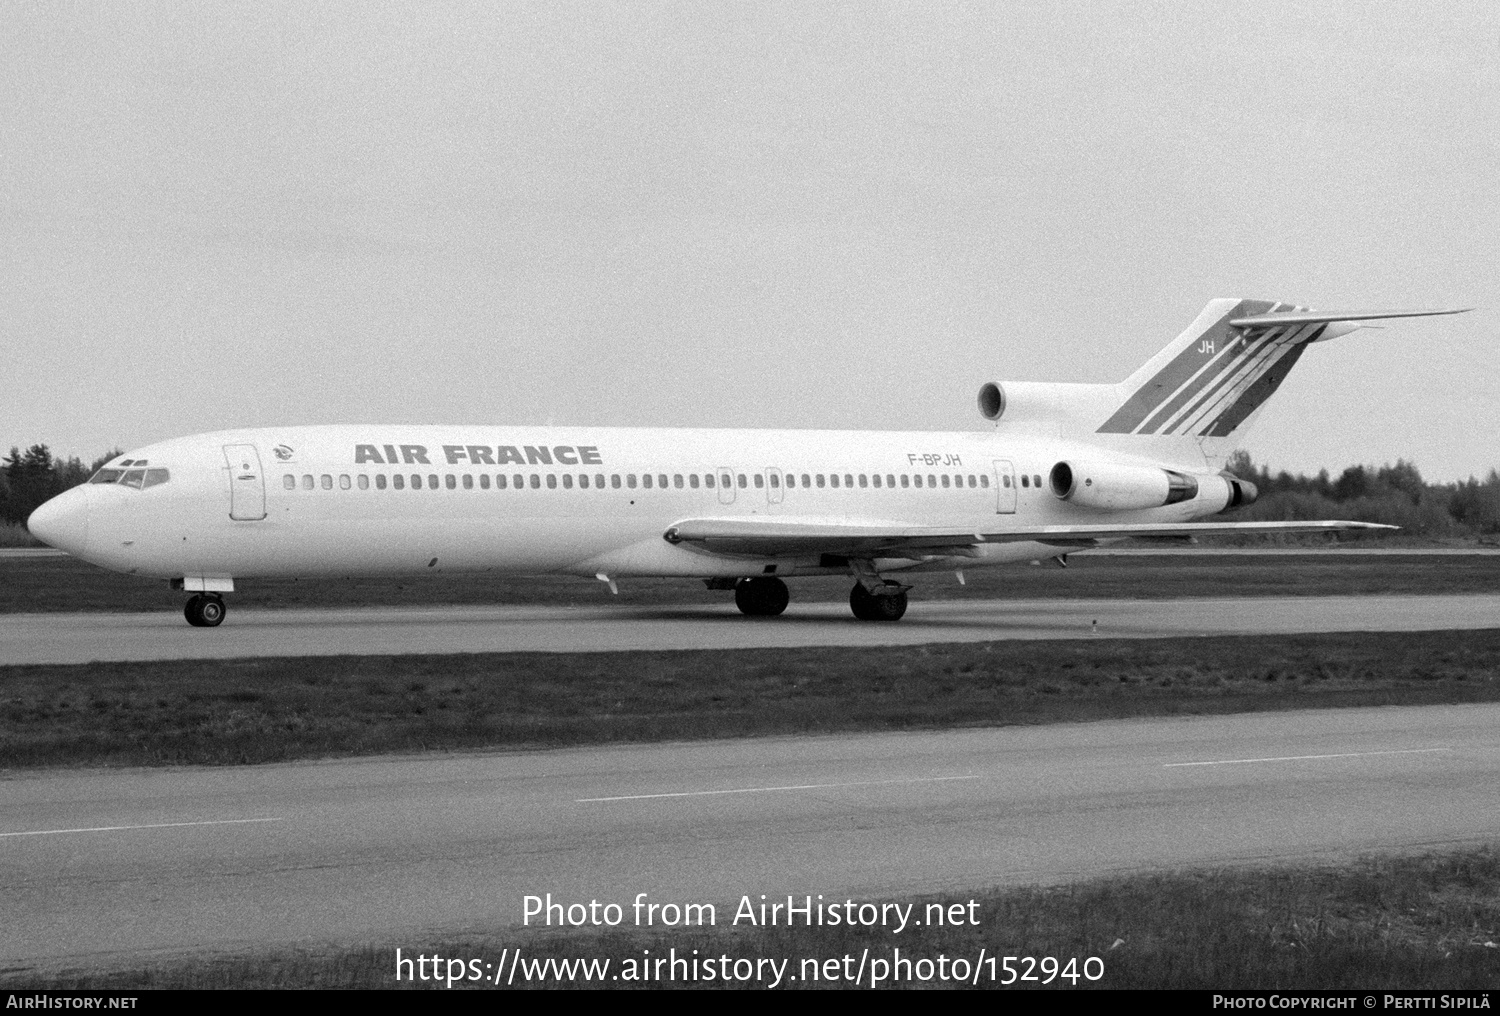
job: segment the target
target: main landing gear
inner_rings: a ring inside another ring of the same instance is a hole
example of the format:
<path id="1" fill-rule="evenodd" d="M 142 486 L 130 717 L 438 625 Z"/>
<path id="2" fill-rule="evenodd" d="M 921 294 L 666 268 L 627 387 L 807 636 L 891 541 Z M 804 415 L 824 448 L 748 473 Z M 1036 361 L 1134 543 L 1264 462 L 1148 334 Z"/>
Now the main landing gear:
<path id="1" fill-rule="evenodd" d="M 189 624 L 198 627 L 215 627 L 222 623 L 226 613 L 226 608 L 222 597 L 216 594 L 195 594 L 187 600 L 184 609 L 184 615 Z"/>
<path id="2" fill-rule="evenodd" d="M 908 604 L 907 587 L 888 580 L 879 584 L 874 591 L 868 590 L 863 582 L 857 582 L 850 592 L 850 608 L 857 619 L 871 621 L 897 621 L 905 614 Z"/>
<path id="3" fill-rule="evenodd" d="M 781 614 L 789 603 L 789 591 L 786 585 L 781 579 L 772 577 L 761 578 L 745 578 L 738 581 L 734 587 L 736 605 L 743 614 L 750 616 L 776 616 Z"/>

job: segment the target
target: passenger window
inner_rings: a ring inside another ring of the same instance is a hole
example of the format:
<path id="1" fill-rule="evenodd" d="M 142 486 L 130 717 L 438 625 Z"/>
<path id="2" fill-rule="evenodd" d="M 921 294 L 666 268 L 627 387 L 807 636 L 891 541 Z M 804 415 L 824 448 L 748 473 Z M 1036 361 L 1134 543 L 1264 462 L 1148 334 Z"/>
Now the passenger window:
<path id="1" fill-rule="evenodd" d="M 366 474 L 360 474 L 357 478 L 357 485 L 360 490 L 368 490 L 370 486 L 369 476 Z"/>
<path id="2" fill-rule="evenodd" d="M 283 487 L 287 490 L 294 490 L 296 486 L 295 476 L 292 474 L 284 474 L 283 481 Z M 101 482 L 97 476 L 93 482 Z"/>
<path id="3" fill-rule="evenodd" d="M 859 474 L 859 485 L 862 489 L 868 487 L 868 478 L 866 474 Z"/>
<path id="4" fill-rule="evenodd" d="M 923 486 L 923 477 L 919 474 L 914 474 L 914 486 L 920 488 Z"/>
<path id="5" fill-rule="evenodd" d="M 796 474 L 792 473 L 787 473 L 785 477 L 785 485 L 788 489 L 797 487 L 796 478 Z"/>
<path id="6" fill-rule="evenodd" d="M 773 473 L 769 475 L 770 486 L 773 488 L 780 488 L 779 474 Z"/>
<path id="7" fill-rule="evenodd" d="M 844 486 L 851 489 L 854 485 L 853 474 L 844 474 Z"/>
<path id="8" fill-rule="evenodd" d="M 620 474 L 611 474 L 610 480 L 610 484 L 613 489 L 619 489 L 621 486 L 621 478 Z"/>
<path id="9" fill-rule="evenodd" d="M 341 474 L 339 478 L 339 487 L 343 490 L 349 490 L 352 486 L 352 482 L 350 476 L 347 474 Z"/>
<path id="10" fill-rule="evenodd" d="M 411 489 L 416 490 L 422 489 L 422 478 L 420 474 L 413 473 L 410 478 L 411 480 Z"/>
<path id="11" fill-rule="evenodd" d="M 816 485 L 819 489 L 825 487 L 826 483 L 826 479 L 824 474 L 815 474 Z"/>
<path id="12" fill-rule="evenodd" d="M 502 473 L 503 474 L 496 474 L 495 481 L 495 489 L 500 490 L 507 489 L 508 485 L 508 479 L 507 475 Z"/>
<path id="13" fill-rule="evenodd" d="M 168 482 L 169 478 L 169 473 L 167 469 L 161 468 L 153 468 L 147 470 L 145 476 L 142 489 Z"/>
<path id="14" fill-rule="evenodd" d="M 382 490 L 387 489 L 387 479 L 385 474 L 375 474 L 375 484 L 377 489 Z"/>
<path id="15" fill-rule="evenodd" d="M 968 485 L 971 489 L 977 487 L 977 477 L 973 474 L 969 474 L 968 479 Z"/>
<path id="16" fill-rule="evenodd" d="M 941 479 L 941 485 L 945 488 L 950 488 L 950 478 L 948 474 L 942 474 Z"/>
<path id="17" fill-rule="evenodd" d="M 668 478 L 666 474 L 658 474 L 658 486 L 662 489 L 666 489 L 668 485 Z"/>
<path id="18" fill-rule="evenodd" d="M 643 474 L 642 479 L 642 487 L 646 489 L 651 489 L 653 485 L 653 478 L 651 474 Z"/>
<path id="19" fill-rule="evenodd" d="M 558 485 L 557 478 L 557 474 L 546 474 L 546 481 L 548 489 L 556 489 Z"/>
<path id="20" fill-rule="evenodd" d="M 1040 475 L 1034 475 L 1033 479 L 1035 487 L 1040 488 L 1042 487 L 1042 481 Z"/>
<path id="21" fill-rule="evenodd" d="M 801 484 L 803 488 L 808 488 L 812 486 L 809 474 L 801 474 Z"/>
<path id="22" fill-rule="evenodd" d="M 765 484 L 763 474 L 758 473 L 754 475 L 754 486 L 758 489 L 763 489 Z"/>
<path id="23" fill-rule="evenodd" d="M 1010 488 L 1012 485 L 1011 481 L 1011 477 L 1007 474 L 1002 474 L 1002 481 L 1004 488 Z"/>
<path id="24" fill-rule="evenodd" d="M 830 474 L 829 479 L 829 483 L 832 488 L 838 488 L 840 485 L 840 478 L 838 474 Z"/>
<path id="25" fill-rule="evenodd" d="M 1026 488 L 1030 488 L 1030 477 L 1026 474 L 1022 474 L 1020 480 L 1021 487 Z"/>
<path id="26" fill-rule="evenodd" d="M 605 488 L 606 483 L 604 474 L 595 474 L 595 486 L 601 490 Z"/>
<path id="27" fill-rule="evenodd" d="M 578 485 L 580 489 L 587 489 L 589 486 L 589 478 L 588 474 L 579 474 L 578 479 Z"/>
<path id="28" fill-rule="evenodd" d="M 457 483 L 455 474 L 445 474 L 444 483 L 447 489 L 451 490 L 456 489 Z"/>
<path id="29" fill-rule="evenodd" d="M 565 489 L 573 489 L 573 474 L 562 474 L 562 484 Z"/>
<path id="30" fill-rule="evenodd" d="M 333 489 L 333 482 L 331 474 L 322 474 L 320 478 L 320 486 L 325 490 L 329 490 Z"/>
<path id="31" fill-rule="evenodd" d="M 514 488 L 518 490 L 523 489 L 526 485 L 526 479 L 524 474 L 514 474 Z M 533 476 L 532 479 L 535 481 L 537 477 Z M 532 486 L 537 486 L 537 483 L 533 483 Z"/>
<path id="32" fill-rule="evenodd" d="M 464 489 L 473 489 L 474 485 L 474 480 L 472 474 L 464 474 L 462 479 Z"/>
<path id="33" fill-rule="evenodd" d="M 693 489 L 698 489 L 700 486 L 700 482 L 698 474 L 688 474 L 688 480 L 689 486 Z"/>
<path id="34" fill-rule="evenodd" d="M 637 479 L 636 474 L 626 474 L 626 484 L 628 488 L 633 489 L 637 488 Z"/>
<path id="35" fill-rule="evenodd" d="M 440 483 L 439 478 L 437 474 L 428 474 L 428 488 L 434 490 L 439 489 Z"/>
<path id="36" fill-rule="evenodd" d="M 301 485 L 304 490 L 314 490 L 314 477 L 310 474 L 304 474 L 302 477 L 302 481 Z"/>
<path id="37" fill-rule="evenodd" d="M 532 473 L 534 474 L 530 474 L 530 487 L 533 489 L 540 489 L 541 483 L 539 474 Z"/>
<path id="38" fill-rule="evenodd" d="M 737 479 L 739 488 L 743 489 L 747 487 L 747 479 L 746 474 L 738 474 Z"/>
<path id="39" fill-rule="evenodd" d="M 987 488 L 991 485 L 987 474 L 980 474 L 979 478 L 981 488 Z"/>
<path id="40" fill-rule="evenodd" d="M 489 474 L 479 474 L 479 484 L 481 489 L 489 490 L 491 486 L 491 482 Z"/>
<path id="41" fill-rule="evenodd" d="M 882 485 L 881 478 L 880 474 L 872 474 L 873 486 L 876 488 L 880 488 Z"/>
<path id="42" fill-rule="evenodd" d="M 403 474 L 398 473 L 393 475 L 392 479 L 393 489 L 400 490 L 404 489 L 405 481 Z"/>
<path id="43" fill-rule="evenodd" d="M 673 484 L 674 488 L 681 489 L 684 487 L 684 477 L 680 474 L 673 474 Z"/>
<path id="44" fill-rule="evenodd" d="M 896 486 L 896 482 L 894 474 L 887 474 L 886 478 L 887 482 L 887 487 L 893 488 Z"/>
<path id="45" fill-rule="evenodd" d="M 901 486 L 903 488 L 909 487 L 909 474 L 902 474 L 900 478 Z"/>

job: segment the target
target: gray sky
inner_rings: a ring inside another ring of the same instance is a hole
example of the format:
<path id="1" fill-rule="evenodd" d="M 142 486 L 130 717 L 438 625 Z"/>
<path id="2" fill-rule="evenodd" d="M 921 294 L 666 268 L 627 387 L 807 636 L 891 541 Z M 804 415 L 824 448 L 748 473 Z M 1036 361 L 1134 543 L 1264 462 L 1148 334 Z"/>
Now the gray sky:
<path id="1" fill-rule="evenodd" d="M 986 379 L 1119 381 L 1168 341 L 1214 296 L 1265 297 L 1336 309 L 1475 305 L 1463 318 L 1397 324 L 1322 344 L 1303 359 L 1246 443 L 1256 458 L 1293 471 L 1413 458 L 1429 479 L 1447 480 L 1500 466 L 1500 6 L 1479 3 L 1015 4 L 586 4 L 36 3 L 0 2 L 0 440 L 81 455 L 219 427 L 331 422 L 491 423 L 979 429 L 974 393 Z"/>

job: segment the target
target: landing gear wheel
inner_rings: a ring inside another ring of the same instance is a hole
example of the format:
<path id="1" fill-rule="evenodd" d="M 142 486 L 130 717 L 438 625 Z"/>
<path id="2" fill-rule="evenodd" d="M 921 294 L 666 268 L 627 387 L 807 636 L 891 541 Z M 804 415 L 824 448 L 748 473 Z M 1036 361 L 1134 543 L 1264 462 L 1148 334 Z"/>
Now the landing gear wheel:
<path id="1" fill-rule="evenodd" d="M 897 621 L 904 615 L 908 605 L 907 593 L 894 583 L 887 583 L 885 587 L 892 591 L 873 594 L 866 590 L 863 584 L 857 584 L 851 589 L 850 600 L 851 611 L 857 619 L 872 621 Z"/>
<path id="2" fill-rule="evenodd" d="M 194 594 L 184 605 L 184 615 L 189 624 L 198 627 L 214 627 L 221 624 L 226 614 L 226 608 L 222 598 L 215 595 L 209 596 Z"/>
<path id="3" fill-rule="evenodd" d="M 749 616 L 776 616 L 782 614 L 789 602 L 789 591 L 785 583 L 777 578 L 746 578 L 737 583 L 735 587 L 735 602 L 741 612 Z"/>

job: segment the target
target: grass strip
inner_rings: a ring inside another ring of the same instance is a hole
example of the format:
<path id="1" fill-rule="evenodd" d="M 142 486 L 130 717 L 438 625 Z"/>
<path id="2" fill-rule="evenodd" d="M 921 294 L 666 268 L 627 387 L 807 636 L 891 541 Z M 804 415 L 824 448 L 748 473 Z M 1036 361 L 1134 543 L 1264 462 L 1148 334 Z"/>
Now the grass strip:
<path id="1" fill-rule="evenodd" d="M 908 976 L 886 982 L 899 987 L 960 986 L 937 978 L 938 958 L 967 960 L 971 974 L 979 956 L 1055 957 L 1064 971 L 1068 959 L 1100 958 L 1103 976 L 1093 981 L 1076 978 L 1076 987 L 1200 989 L 1494 989 L 1500 966 L 1500 849 L 1484 846 L 1437 854 L 1373 857 L 1336 865 L 1269 869 L 1208 870 L 1114 877 L 1059 887 L 1010 889 L 914 899 L 916 915 L 926 915 L 926 905 L 977 902 L 978 926 L 910 927 L 899 936 L 879 927 L 728 927 L 732 914 L 720 913 L 715 927 L 660 932 L 583 930 L 543 933 L 512 930 L 455 938 L 176 960 L 128 970 L 39 974 L 18 971 L 0 977 L 0 986 L 33 990 L 130 988 L 385 987 L 445 988 L 444 979 L 395 980 L 397 947 L 404 956 L 439 956 L 462 977 L 500 962 L 519 946 L 527 962 L 609 960 L 602 978 L 545 976 L 516 979 L 513 987 L 724 987 L 725 980 L 613 980 L 648 958 L 681 957 L 787 960 L 782 987 L 851 987 L 844 975 L 863 955 L 892 962 L 897 947 L 912 963 Z M 1015 987 L 1075 987 L 1069 978 L 1057 977 L 1048 985 L 1020 982 Z M 987 965 L 981 967 L 980 986 L 991 986 Z M 489 987 L 463 978 L 453 987 Z M 1048 970 L 1040 964 L 1032 971 L 1040 980 Z M 1008 976 L 996 963 L 996 980 Z"/>
<path id="2" fill-rule="evenodd" d="M 1346 706 L 1434 704 L 1500 700 L 1500 630 L 1125 640 L 1103 639 L 945 644 L 908 647 L 321 657 L 0 667 L 0 768 L 105 765 L 242 764 L 395 752 L 517 748 L 769 735 L 989 726 L 1132 717 Z"/>

